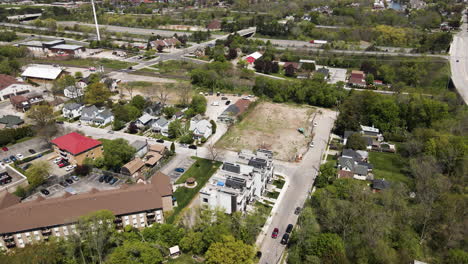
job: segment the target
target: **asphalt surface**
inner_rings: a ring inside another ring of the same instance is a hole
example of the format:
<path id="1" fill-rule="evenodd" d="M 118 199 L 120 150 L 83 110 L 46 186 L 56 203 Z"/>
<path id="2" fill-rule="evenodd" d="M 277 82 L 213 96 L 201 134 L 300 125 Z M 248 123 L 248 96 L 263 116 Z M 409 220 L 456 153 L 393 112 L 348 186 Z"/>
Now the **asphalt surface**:
<path id="1" fill-rule="evenodd" d="M 467 18 L 466 13 L 463 17 L 463 22 L 458 33 L 453 37 L 453 41 L 450 48 L 450 60 L 452 79 L 454 85 L 463 99 L 466 105 L 468 102 L 468 60 L 467 56 L 468 48 L 468 31 Z"/>

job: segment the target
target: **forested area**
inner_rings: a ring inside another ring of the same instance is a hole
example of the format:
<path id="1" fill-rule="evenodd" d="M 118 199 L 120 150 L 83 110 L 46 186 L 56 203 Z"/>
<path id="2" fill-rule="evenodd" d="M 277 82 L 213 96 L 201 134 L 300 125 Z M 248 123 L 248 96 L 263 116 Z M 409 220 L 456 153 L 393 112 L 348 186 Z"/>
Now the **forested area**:
<path id="1" fill-rule="evenodd" d="M 21 67 L 21 63 L 17 60 L 23 58 L 28 55 L 28 49 L 24 47 L 2 46 L 0 46 L 0 74 L 16 75 L 20 71 Z"/>
<path id="2" fill-rule="evenodd" d="M 0 263 L 18 264 L 31 263 L 45 263 L 49 264 L 70 263 L 78 264 L 93 263 L 119 264 L 126 263 L 134 263 L 157 264 L 162 263 L 169 255 L 169 247 L 178 245 L 184 254 L 188 256 L 195 255 L 205 260 L 205 263 L 252 263 L 255 256 L 254 242 L 259 231 L 266 219 L 267 212 L 265 208 L 261 207 L 256 211 L 243 215 L 239 213 L 235 213 L 231 216 L 219 211 L 205 210 L 196 209 L 186 219 L 178 224 L 155 224 L 142 230 L 127 225 L 122 232 L 117 232 L 113 223 L 115 218 L 110 211 L 103 210 L 80 218 L 77 224 L 77 230 L 80 236 L 71 233 L 67 240 L 57 237 L 47 243 L 37 243 L 6 253 L 0 253 Z M 188 257 L 186 263 L 199 263 Z M 106 226 L 98 223 L 107 222 L 112 224 Z"/>
<path id="3" fill-rule="evenodd" d="M 426 261 L 430 263 L 468 263 L 467 245 L 466 240 L 468 227 L 466 222 L 467 200 L 465 193 L 467 180 L 468 126 L 468 114 L 466 106 L 442 98 L 432 99 L 421 96 L 394 96 L 357 92 L 352 94 L 339 106 L 340 114 L 336 123 L 335 133 L 342 134 L 344 130 L 355 130 L 359 124 L 374 125 L 382 130 L 387 140 L 399 142 L 398 156 L 405 161 L 402 170 L 409 179 L 409 184 L 402 182 L 391 182 L 391 188 L 377 193 L 371 192 L 367 183 L 352 179 L 336 179 L 336 173 L 329 173 L 331 168 L 322 167 L 320 172 L 328 177 L 321 177 L 316 192 L 307 203 L 299 221 L 299 225 L 292 237 L 288 262 L 292 264 L 297 263 L 409 263 L 415 259 Z"/>

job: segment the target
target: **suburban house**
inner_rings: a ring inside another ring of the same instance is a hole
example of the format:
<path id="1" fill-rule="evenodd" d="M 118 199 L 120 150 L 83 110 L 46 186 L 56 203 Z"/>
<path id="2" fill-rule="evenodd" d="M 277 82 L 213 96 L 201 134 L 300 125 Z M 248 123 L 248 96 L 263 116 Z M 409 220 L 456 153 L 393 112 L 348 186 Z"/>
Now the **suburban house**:
<path id="1" fill-rule="evenodd" d="M 29 65 L 24 71 L 21 75 L 23 79 L 27 79 L 28 80 L 46 87 L 51 86 L 54 80 L 58 79 L 64 75 L 65 71 L 61 67 L 48 65 Z"/>
<path id="2" fill-rule="evenodd" d="M 221 21 L 216 19 L 212 20 L 206 27 L 206 29 L 212 31 L 221 30 Z"/>
<path id="3" fill-rule="evenodd" d="M 147 113 L 143 113 L 143 115 L 139 117 L 136 121 L 136 125 L 139 127 L 151 126 L 158 118 L 159 117 L 155 117 Z"/>
<path id="4" fill-rule="evenodd" d="M 162 108 L 163 108 L 161 103 L 159 102 L 153 102 L 143 110 L 143 112 L 148 114 L 152 116 L 157 116 L 161 115 Z"/>
<path id="5" fill-rule="evenodd" d="M 159 117 L 152 125 L 152 130 L 155 132 L 160 133 L 164 136 L 168 136 L 168 129 L 170 121 L 169 121 L 163 117 Z"/>
<path id="6" fill-rule="evenodd" d="M 201 139 L 203 138 L 208 139 L 212 134 L 212 125 L 209 120 L 201 118 L 201 116 L 197 115 L 190 120 L 190 125 L 189 130 L 193 132 L 194 139 Z"/>
<path id="7" fill-rule="evenodd" d="M 110 210 L 115 216 L 114 224 L 117 230 L 123 230 L 124 226 L 130 225 L 136 228 L 142 228 L 164 222 L 164 212 L 173 210 L 172 197 L 173 193 L 171 184 L 168 176 L 158 171 L 151 179 L 151 183 L 143 184 L 125 185 L 118 189 L 110 190 L 98 190 L 94 188 L 89 192 L 75 195 L 66 194 L 62 197 L 46 199 L 39 197 L 35 201 L 23 202 L 8 196 L 7 203 L 1 203 L 0 214 L 0 248 L 4 250 L 23 247 L 27 244 L 47 240 L 51 237 L 66 237 L 71 234 L 79 234 L 79 228 L 76 223 L 80 217 L 102 209 Z"/>
<path id="8" fill-rule="evenodd" d="M 384 138 L 380 132 L 378 128 L 366 126 L 361 125 L 361 131 L 357 132 L 358 131 L 345 131 L 343 144 L 346 145 L 349 137 L 350 136 L 356 133 L 360 133 L 365 141 L 367 150 L 381 151 L 388 152 L 396 152 L 395 145 L 387 142 L 383 142 Z"/>
<path id="9" fill-rule="evenodd" d="M 251 54 L 246 56 L 245 59 L 249 64 L 252 64 L 261 57 L 264 55 L 258 52 L 255 52 Z"/>
<path id="10" fill-rule="evenodd" d="M 238 116 L 245 112 L 248 108 L 251 102 L 250 100 L 246 99 L 239 99 L 236 103 L 232 104 L 222 112 L 220 116 L 218 116 L 218 121 L 222 122 L 231 123 L 235 122 Z"/>
<path id="11" fill-rule="evenodd" d="M 341 157 L 338 158 L 338 178 L 353 178 L 361 180 L 366 180 L 373 179 L 373 175 L 371 173 L 373 169 L 373 165 L 368 162 L 368 152 L 359 150 L 356 151 L 351 149 L 344 149 L 342 153 Z"/>
<path id="12" fill-rule="evenodd" d="M 24 124 L 24 120 L 17 116 L 11 115 L 5 115 L 0 118 L 0 129 L 7 128 L 15 128 Z"/>
<path id="13" fill-rule="evenodd" d="M 0 101 L 2 101 L 11 98 L 9 97 L 27 93 L 34 89 L 32 86 L 22 81 L 17 80 L 17 79 L 12 76 L 3 74 L 0 74 Z"/>
<path id="14" fill-rule="evenodd" d="M 181 45 L 181 42 L 177 39 L 173 37 L 172 38 L 168 38 L 161 40 L 159 39 L 151 42 L 151 45 L 156 48 L 159 46 L 163 47 L 164 48 L 168 48 L 170 49 L 175 48 L 180 45 Z"/>
<path id="15" fill-rule="evenodd" d="M 114 119 L 114 117 L 111 111 L 111 110 L 104 108 L 100 109 L 93 105 L 91 106 L 85 107 L 82 109 L 82 113 L 80 118 L 80 122 L 81 121 L 87 124 L 102 125 L 106 125 L 111 123 Z"/>
<path id="16" fill-rule="evenodd" d="M 374 193 L 377 192 L 379 192 L 386 189 L 390 188 L 391 185 L 390 182 L 389 182 L 384 179 L 374 179 L 371 184 L 371 188 Z"/>
<path id="17" fill-rule="evenodd" d="M 88 86 L 90 82 L 89 80 L 89 76 L 85 78 L 82 78 L 75 84 L 77 88 L 79 88 L 83 90 L 84 89 Z"/>
<path id="18" fill-rule="evenodd" d="M 155 166 L 160 162 L 163 157 L 163 155 L 157 152 L 151 151 L 152 152 L 148 152 L 147 156 L 146 154 L 146 158 L 145 165 L 146 165 L 150 167 L 154 167 Z"/>
<path id="19" fill-rule="evenodd" d="M 136 150 L 135 157 L 140 157 L 140 158 L 144 156 L 148 151 L 148 145 L 147 141 L 137 140 L 130 144 Z"/>
<path id="20" fill-rule="evenodd" d="M 73 103 L 68 103 L 63 106 L 62 111 L 62 116 L 70 119 L 77 118 L 81 116 L 82 110 L 84 107 L 84 105 L 82 104 L 71 102 Z"/>
<path id="21" fill-rule="evenodd" d="M 41 94 L 37 93 L 29 93 L 27 94 L 14 96 L 10 97 L 10 101 L 14 108 L 18 111 L 24 112 L 28 110 L 34 105 L 38 104 L 44 101 L 44 100 Z"/>
<path id="22" fill-rule="evenodd" d="M 101 142 L 97 140 L 92 139 L 82 135 L 76 132 L 73 132 L 57 138 L 51 141 L 55 154 L 59 157 L 61 157 L 66 160 L 72 164 L 78 165 L 82 165 L 85 159 L 89 158 L 93 160 L 97 158 L 102 157 L 103 153 L 103 147 Z"/>
<path id="23" fill-rule="evenodd" d="M 348 84 L 355 87 L 359 87 L 363 88 L 366 87 L 365 75 L 363 71 L 361 71 L 353 70 L 348 81 Z"/>
<path id="24" fill-rule="evenodd" d="M 137 157 L 123 166 L 121 169 L 121 174 L 130 176 L 134 178 L 136 178 L 138 175 L 139 177 L 140 170 L 145 166 L 145 162 L 139 158 Z"/>
<path id="25" fill-rule="evenodd" d="M 72 99 L 80 97 L 84 95 L 83 90 L 83 89 L 74 85 L 73 86 L 69 86 L 64 88 L 64 96 Z"/>
<path id="26" fill-rule="evenodd" d="M 325 80 L 328 80 L 330 76 L 330 72 L 328 68 L 322 67 L 318 69 L 314 72 L 317 73 L 318 73 L 323 75 Z"/>
<path id="27" fill-rule="evenodd" d="M 56 45 L 49 48 L 50 51 L 57 54 L 64 54 L 71 55 L 80 54 L 86 51 L 85 47 L 78 45 L 62 44 L 58 44 L 60 45 Z"/>
<path id="28" fill-rule="evenodd" d="M 247 205 L 259 198 L 264 194 L 268 182 L 274 174 L 274 167 L 272 161 L 272 153 L 265 155 L 264 150 L 257 152 L 257 156 L 251 158 L 243 163 L 239 162 L 235 163 L 231 163 L 225 162 L 219 170 L 210 178 L 205 186 L 200 190 L 199 195 L 200 203 L 211 208 L 220 208 L 224 209 L 226 213 L 231 214 L 238 211 L 244 213 L 247 209 Z"/>

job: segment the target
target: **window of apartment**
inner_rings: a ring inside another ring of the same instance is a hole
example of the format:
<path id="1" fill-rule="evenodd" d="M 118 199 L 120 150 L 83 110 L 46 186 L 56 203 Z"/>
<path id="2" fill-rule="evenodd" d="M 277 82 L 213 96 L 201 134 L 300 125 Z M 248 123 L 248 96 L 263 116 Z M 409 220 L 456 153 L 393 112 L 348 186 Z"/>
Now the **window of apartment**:
<path id="1" fill-rule="evenodd" d="M 208 199 L 207 198 L 203 198 L 203 202 L 206 203 L 208 203 Z"/>

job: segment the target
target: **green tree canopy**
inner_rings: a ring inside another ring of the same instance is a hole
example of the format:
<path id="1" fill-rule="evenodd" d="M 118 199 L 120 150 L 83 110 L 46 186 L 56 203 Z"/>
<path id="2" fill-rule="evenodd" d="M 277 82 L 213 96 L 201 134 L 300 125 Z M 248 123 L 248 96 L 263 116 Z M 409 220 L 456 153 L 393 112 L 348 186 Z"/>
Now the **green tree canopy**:
<path id="1" fill-rule="evenodd" d="M 137 241 L 125 241 L 124 244 L 114 249 L 114 251 L 107 257 L 106 263 L 113 264 L 123 264 L 121 263 L 129 264 L 140 264 L 142 263 L 147 264 L 157 264 L 161 263 L 164 259 L 161 253 L 157 248 L 150 245 L 150 244 Z"/>
<path id="2" fill-rule="evenodd" d="M 44 182 L 46 178 L 50 175 L 52 168 L 50 163 L 44 160 L 45 161 L 37 161 L 33 163 L 32 164 L 26 171 L 26 176 L 30 185 L 34 188 L 34 187 L 38 186 Z"/>
<path id="3" fill-rule="evenodd" d="M 116 170 L 132 159 L 136 151 L 133 147 L 129 145 L 128 141 L 122 138 L 112 140 L 102 139 L 99 140 L 103 143 L 104 151 L 104 161 L 105 165 L 110 169 Z"/>
<path id="4" fill-rule="evenodd" d="M 346 145 L 347 148 L 350 148 L 354 150 L 365 150 L 366 148 L 366 143 L 363 137 L 360 133 L 354 133 L 348 137 Z"/>
<path id="5" fill-rule="evenodd" d="M 255 255 L 254 248 L 250 245 L 245 244 L 241 241 L 237 240 L 232 236 L 223 236 L 222 241 L 211 244 L 211 245 L 205 255 L 207 264 L 248 264 L 253 263 L 253 259 Z"/>
<path id="6" fill-rule="evenodd" d="M 111 94 L 110 90 L 102 83 L 98 82 L 91 84 L 87 86 L 85 93 L 85 103 L 99 106 L 103 106 L 108 99 L 110 98 Z"/>

